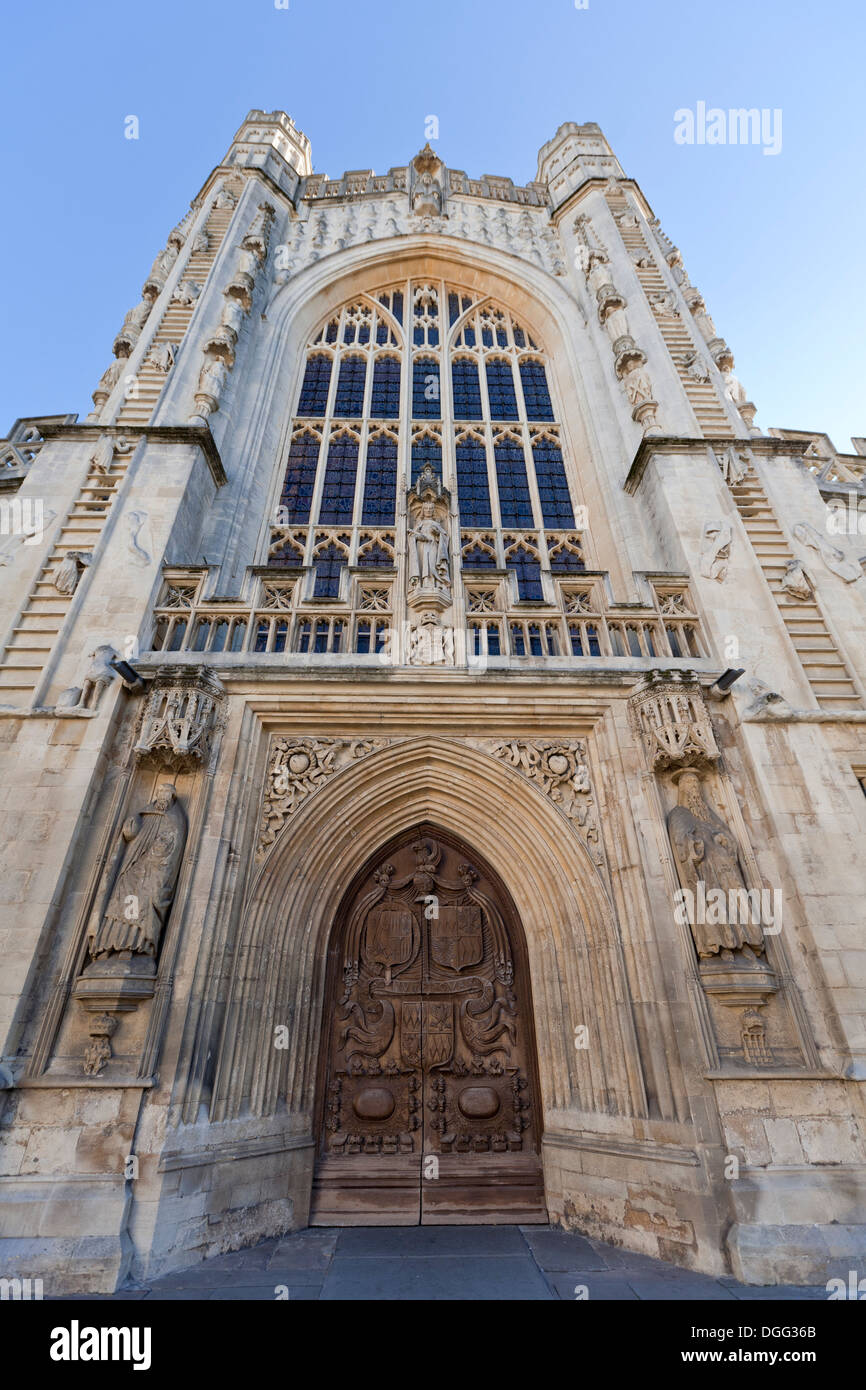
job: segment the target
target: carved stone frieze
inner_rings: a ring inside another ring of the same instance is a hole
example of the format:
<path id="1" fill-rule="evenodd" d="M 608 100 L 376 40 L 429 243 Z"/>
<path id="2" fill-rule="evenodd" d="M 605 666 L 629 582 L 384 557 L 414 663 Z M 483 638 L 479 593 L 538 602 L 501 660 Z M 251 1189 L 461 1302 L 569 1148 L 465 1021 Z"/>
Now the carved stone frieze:
<path id="1" fill-rule="evenodd" d="M 601 846 L 595 800 L 592 789 L 585 740 L 540 740 L 510 739 L 506 740 L 479 740 L 477 745 L 505 762 L 539 787 L 560 809 L 584 841 L 595 865 L 603 868 L 604 858 Z"/>
<path id="2" fill-rule="evenodd" d="M 163 667 L 158 670 L 143 712 L 139 736 L 133 751 L 138 761 L 148 761 L 177 770 L 204 765 L 209 761 L 213 735 L 222 710 L 224 690 L 216 676 L 205 665 L 191 668 Z"/>
<path id="3" fill-rule="evenodd" d="M 653 772 L 662 772 L 678 768 L 711 766 L 720 756 L 709 716 L 700 687 L 689 678 L 687 673 L 651 671 L 629 699 L 630 715 L 635 733 L 641 738 L 649 765 Z"/>
<path id="4" fill-rule="evenodd" d="M 495 212 L 484 203 L 467 200 L 448 188 L 445 174 L 425 165 L 419 172 L 414 166 L 411 179 L 404 184 L 404 196 L 361 198 L 323 208 L 315 205 L 307 215 L 288 224 L 274 258 L 274 287 L 276 291 L 307 266 L 349 247 L 424 231 L 458 236 L 465 240 L 506 250 L 552 275 L 561 276 L 566 270 L 557 238 L 548 225 L 546 212 L 521 208 L 497 207 Z"/>
<path id="5" fill-rule="evenodd" d="M 384 737 L 343 739 L 337 738 L 275 737 L 271 744 L 264 792 L 257 860 L 262 859 L 284 825 L 301 803 L 318 790 L 344 767 L 388 745 L 392 741 Z"/>

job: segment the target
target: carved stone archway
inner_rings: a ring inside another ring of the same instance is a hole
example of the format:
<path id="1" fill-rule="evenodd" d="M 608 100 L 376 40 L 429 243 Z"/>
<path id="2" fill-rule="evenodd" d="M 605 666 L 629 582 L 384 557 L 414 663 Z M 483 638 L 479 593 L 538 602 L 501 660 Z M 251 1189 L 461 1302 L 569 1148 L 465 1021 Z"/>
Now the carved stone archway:
<path id="1" fill-rule="evenodd" d="M 396 741 L 341 771 L 299 807 L 268 853 L 252 886 L 240 931 L 210 1114 L 214 1121 L 289 1111 L 299 1131 L 312 1135 L 328 938 L 347 885 L 382 845 L 414 824 L 428 822 L 472 845 L 506 887 L 525 931 L 535 1015 L 541 1094 L 545 1116 L 569 1110 L 638 1116 L 648 1113 L 617 926 L 601 874 L 568 820 L 543 792 L 494 757 L 456 739 L 429 736 Z M 274 1028 L 286 1025 L 289 1045 L 279 1050 L 273 1046 Z M 576 1029 L 586 1029 L 587 1046 L 575 1048 Z"/>

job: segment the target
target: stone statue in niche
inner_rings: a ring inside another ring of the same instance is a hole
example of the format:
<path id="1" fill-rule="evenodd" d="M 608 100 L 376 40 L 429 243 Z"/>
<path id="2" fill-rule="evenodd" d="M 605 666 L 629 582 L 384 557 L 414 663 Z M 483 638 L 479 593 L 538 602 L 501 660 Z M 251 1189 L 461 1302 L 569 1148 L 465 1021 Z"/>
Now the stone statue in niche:
<path id="1" fill-rule="evenodd" d="M 732 962 L 737 951 L 750 966 L 764 950 L 764 939 L 760 921 L 751 921 L 751 912 L 730 911 L 731 903 L 737 908 L 748 898 L 731 898 L 731 894 L 749 894 L 735 835 L 704 799 L 700 776 L 692 768 L 675 775 L 679 800 L 667 817 L 667 826 L 679 878 L 686 895 L 683 904 L 688 909 L 688 919 L 698 955 L 702 961 L 718 957 L 723 961 Z"/>
<path id="2" fill-rule="evenodd" d="M 163 783 L 157 789 L 149 806 L 129 818 L 122 827 L 120 841 L 114 855 L 107 900 L 103 912 L 93 917 L 88 927 L 88 950 L 92 961 L 100 961 L 110 956 L 119 956 L 128 961 L 133 955 L 143 955 L 155 960 L 173 900 L 187 835 L 187 821 L 173 784 Z"/>
<path id="3" fill-rule="evenodd" d="M 700 572 L 703 577 L 721 582 L 726 578 L 732 541 L 732 528 L 731 523 L 721 519 L 704 523 L 699 564 Z"/>
<path id="4" fill-rule="evenodd" d="M 442 611 L 451 604 L 451 569 L 448 527 L 450 495 L 442 486 L 440 479 L 430 464 L 425 464 L 408 496 L 408 518 L 409 578 L 408 601 L 410 607 Z"/>
<path id="5" fill-rule="evenodd" d="M 422 589 L 441 584 L 450 584 L 450 567 L 448 533 L 436 517 L 436 509 L 433 500 L 422 501 L 419 514 L 410 532 L 410 555 L 409 576 L 410 588 L 420 584 Z"/>
<path id="6" fill-rule="evenodd" d="M 90 552 L 74 551 L 68 551 L 53 574 L 53 584 L 58 593 L 69 596 L 73 594 L 85 569 L 91 562 L 92 556 Z"/>

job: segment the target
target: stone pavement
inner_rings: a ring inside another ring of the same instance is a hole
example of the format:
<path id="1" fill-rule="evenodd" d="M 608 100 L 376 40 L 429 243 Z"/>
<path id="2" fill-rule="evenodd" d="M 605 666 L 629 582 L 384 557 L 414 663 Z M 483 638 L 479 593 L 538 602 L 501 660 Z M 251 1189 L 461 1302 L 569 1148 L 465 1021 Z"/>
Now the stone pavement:
<path id="1" fill-rule="evenodd" d="M 562 1230 L 546 1227 L 491 1226 L 309 1229 L 206 1261 L 192 1269 L 164 1276 L 145 1287 L 126 1289 L 110 1297 L 116 1300 L 273 1300 L 278 1297 L 307 1300 L 574 1300 L 576 1286 L 586 1286 L 590 1300 L 827 1300 L 825 1287 L 751 1287 L 726 1276 L 717 1279 Z"/>

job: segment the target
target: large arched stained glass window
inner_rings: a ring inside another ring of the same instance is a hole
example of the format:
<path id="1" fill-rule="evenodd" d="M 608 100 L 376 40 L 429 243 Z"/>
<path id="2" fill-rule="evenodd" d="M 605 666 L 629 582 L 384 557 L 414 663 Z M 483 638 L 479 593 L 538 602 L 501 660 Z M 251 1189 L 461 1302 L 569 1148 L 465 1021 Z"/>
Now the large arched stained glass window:
<path id="1" fill-rule="evenodd" d="M 495 569 L 511 577 L 513 601 L 540 602 L 553 596 L 550 576 L 584 566 L 555 393 L 543 347 L 532 330 L 503 306 L 445 281 L 408 281 L 363 295 L 332 313 L 311 338 L 304 361 L 280 500 L 282 525 L 292 533 L 271 540 L 271 564 L 306 567 L 319 596 L 346 596 L 339 570 L 393 566 L 399 498 L 428 464 L 451 493 L 461 532 L 453 538 L 467 572 Z M 322 570 L 325 541 L 337 546 L 327 553 L 327 578 Z"/>

